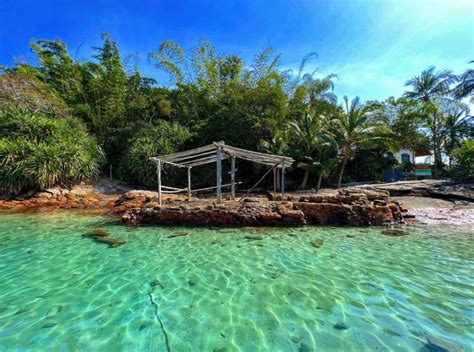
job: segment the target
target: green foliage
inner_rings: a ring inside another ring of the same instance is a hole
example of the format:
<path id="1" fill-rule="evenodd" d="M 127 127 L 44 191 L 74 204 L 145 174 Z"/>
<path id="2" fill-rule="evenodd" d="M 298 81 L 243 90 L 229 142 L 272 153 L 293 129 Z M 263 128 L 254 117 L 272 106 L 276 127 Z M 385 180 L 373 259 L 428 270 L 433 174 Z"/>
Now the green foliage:
<path id="1" fill-rule="evenodd" d="M 462 74 L 457 78 L 458 83 L 453 90 L 454 96 L 458 99 L 469 97 L 472 104 L 474 101 L 474 69 L 468 69 Z M 474 64 L 474 60 L 469 62 Z"/>
<path id="2" fill-rule="evenodd" d="M 398 164 L 397 160 L 384 157 L 384 148 L 378 148 L 374 149 L 367 149 L 361 150 L 348 162 L 346 175 L 349 180 L 366 181 L 382 181 L 382 173 L 384 169 L 395 167 L 395 168 L 404 167 L 404 165 Z"/>
<path id="3" fill-rule="evenodd" d="M 474 178 L 474 140 L 466 140 L 461 143 L 459 147 L 453 149 L 450 155 L 453 159 L 453 164 L 450 173 L 452 178 L 458 181 L 472 181 Z"/>
<path id="4" fill-rule="evenodd" d="M 369 148 L 379 145 L 388 140 L 391 133 L 390 129 L 380 117 L 377 113 L 382 107 L 378 104 L 368 103 L 362 104 L 358 96 L 349 103 L 348 97 L 344 97 L 344 111 L 336 116 L 333 126 L 333 131 L 339 143 L 340 149 L 340 154 L 342 157 L 342 163 L 338 181 L 338 187 L 340 187 L 346 164 L 350 157 L 352 157 L 358 148 L 364 147 Z"/>
<path id="5" fill-rule="evenodd" d="M 149 187 L 155 187 L 157 182 L 156 175 L 156 167 L 149 159 L 153 157 L 172 153 L 182 146 L 189 137 L 189 131 L 176 123 L 169 123 L 165 121 L 160 121 L 159 123 L 140 132 L 131 142 L 129 147 L 121 161 L 119 171 L 121 178 L 129 182 L 143 184 Z"/>
<path id="6" fill-rule="evenodd" d="M 333 90 L 337 75 L 317 76 L 318 68 L 308 67 L 317 56 L 314 52 L 305 55 L 296 73 L 281 67 L 279 54 L 268 48 L 257 54 L 250 63 L 235 54 L 219 53 L 207 40 L 201 40 L 196 47 L 186 50 L 173 41 L 162 42 L 157 52 L 148 55 L 157 68 L 170 74 L 171 84 L 162 87 L 153 79 L 142 76 L 138 68 L 127 64 L 128 60 L 122 60 L 117 43 L 107 34 L 103 34 L 101 44 L 90 59 L 80 60 L 72 58 L 65 43 L 59 40 L 32 40 L 30 45 L 38 60 L 38 65 L 19 64 L 11 68 L 1 68 L 5 72 L 0 75 L 0 111 L 7 113 L 13 106 L 37 115 L 37 119 L 25 125 L 32 131 L 28 138 L 20 134 L 17 140 L 11 140 L 17 131 L 15 126 L 3 121 L 12 136 L 2 139 L 2 149 L 9 155 L 19 155 L 26 160 L 33 149 L 39 164 L 47 165 L 41 170 L 36 169 L 38 181 L 13 179 L 19 173 L 10 173 L 8 182 L 4 176 L 1 187 L 25 188 L 29 185 L 48 184 L 75 177 L 52 176 L 63 174 L 56 158 L 61 149 L 55 136 L 63 140 L 68 133 L 51 133 L 49 118 L 63 119 L 56 122 L 67 130 L 74 120 L 66 117 L 73 116 L 85 124 L 87 130 L 98 142 L 105 154 L 103 169 L 109 171 L 109 164 L 123 180 L 152 186 L 156 185 L 154 165 L 147 160 L 151 156 L 201 146 L 221 139 L 230 145 L 277 154 L 292 154 L 298 163 L 288 170 L 287 184 L 291 187 L 292 180 L 303 177 L 303 188 L 311 176 L 316 176 L 316 189 L 325 178 L 328 184 L 334 184 L 337 177 L 335 169 L 340 163 L 339 184 L 348 162 L 347 179 L 377 179 L 386 160 L 382 157 L 386 152 L 407 148 L 415 150 L 434 149 L 438 164 L 441 159 L 441 151 L 449 153 L 465 139 L 473 138 L 472 118 L 454 110 L 462 105 L 452 99 L 471 94 L 471 70 L 456 78 L 448 71 L 437 72 L 431 67 L 406 83 L 412 88 L 401 99 L 390 98 L 382 104 L 368 103 L 362 104 L 358 98 L 339 106 Z M 238 168 L 243 180 L 252 183 L 260 177 L 264 168 L 242 163 Z M 97 157 L 92 157 L 91 169 L 83 174 L 97 174 Z M 91 139 L 80 125 L 78 134 L 86 141 Z M 207 178 L 215 171 L 202 169 Z M 43 135 L 54 142 L 37 139 Z M 74 147 L 63 147 L 64 153 Z M 164 177 L 175 176 L 164 172 Z"/>
<path id="7" fill-rule="evenodd" d="M 440 143 L 446 153 L 449 155 L 453 149 L 459 147 L 461 143 L 464 139 L 470 138 L 470 139 L 474 138 L 474 117 L 468 115 L 468 109 L 463 107 L 454 107 L 447 110 L 443 115 L 443 122 L 440 128 Z"/>
<path id="8" fill-rule="evenodd" d="M 450 93 L 450 85 L 456 78 L 450 70 L 446 70 L 435 72 L 435 67 L 431 67 L 421 72 L 420 76 L 414 76 L 404 84 L 412 89 L 406 92 L 405 96 L 410 99 L 419 100 L 425 102 L 430 102 L 437 98 L 447 97 Z"/>
<path id="9" fill-rule="evenodd" d="M 0 189 L 7 193 L 17 193 L 29 189 L 41 189 L 59 184 L 68 185 L 86 179 L 96 178 L 98 176 L 99 164 L 103 155 L 94 138 L 88 135 L 81 121 L 71 118 L 55 119 L 39 115 L 35 115 L 25 111 L 11 109 L 0 113 Z"/>
<path id="10" fill-rule="evenodd" d="M 335 165 L 337 146 L 337 142 L 329 132 L 330 120 L 322 115 L 318 116 L 313 112 L 307 111 L 301 118 L 288 124 L 292 133 L 294 149 L 294 155 L 298 161 L 297 166 L 305 171 L 303 180 L 300 186 L 304 190 L 308 179 L 309 173 L 315 174 L 322 177 L 327 177 Z M 320 177 L 317 184 L 320 185 Z"/>
<path id="11" fill-rule="evenodd" d="M 405 148 L 416 151 L 422 151 L 429 150 L 430 143 L 427 134 L 419 128 L 423 125 L 425 117 L 422 114 L 416 101 L 411 100 L 402 97 L 397 99 L 391 98 L 384 101 L 382 114 L 386 119 L 392 131 L 391 150 L 396 151 L 402 148 Z"/>
<path id="12" fill-rule="evenodd" d="M 31 48 L 36 54 L 40 63 L 41 69 L 37 70 L 36 75 L 42 81 L 48 83 L 51 90 L 60 96 L 68 105 L 73 106 L 79 103 L 83 102 L 82 91 L 83 90 L 82 83 L 83 69 L 80 64 L 72 59 L 69 55 L 66 44 L 59 40 L 52 41 L 46 40 L 31 40 L 30 44 Z"/>
<path id="13" fill-rule="evenodd" d="M 441 105 L 453 102 L 450 96 L 452 92 L 450 85 L 458 79 L 448 70 L 435 72 L 435 67 L 430 67 L 419 75 L 412 78 L 405 83 L 411 90 L 405 92 L 405 97 L 419 103 L 420 114 L 424 117 L 424 122 L 431 132 L 432 147 L 434 152 L 434 166 L 435 176 L 437 176 L 438 169 L 442 167 L 441 145 L 440 136 L 440 127 L 442 123 L 442 114 L 440 110 Z"/>
<path id="14" fill-rule="evenodd" d="M 187 52 L 174 42 L 166 41 L 161 44 L 158 52 L 149 55 L 157 67 L 169 73 L 177 89 L 172 95 L 172 107 L 176 112 L 176 119 L 190 129 L 196 138 L 192 142 L 193 147 L 218 140 L 225 140 L 228 144 L 257 150 L 261 140 L 270 140 L 277 129 L 285 125 L 287 98 L 284 88 L 284 79 L 278 69 L 278 56 L 274 56 L 271 49 L 267 49 L 257 56 L 253 63 L 245 66 L 241 58 L 233 55 L 218 55 L 210 43 L 202 40 L 197 47 Z"/>

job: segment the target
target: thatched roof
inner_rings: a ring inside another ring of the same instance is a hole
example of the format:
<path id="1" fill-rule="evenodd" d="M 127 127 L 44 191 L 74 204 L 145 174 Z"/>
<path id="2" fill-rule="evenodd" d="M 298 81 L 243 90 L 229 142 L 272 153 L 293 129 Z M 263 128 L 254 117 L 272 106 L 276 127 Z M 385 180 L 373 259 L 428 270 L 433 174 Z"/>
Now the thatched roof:
<path id="1" fill-rule="evenodd" d="M 154 157 L 150 159 L 157 162 L 158 160 L 180 167 L 192 167 L 216 162 L 217 156 L 217 149 L 220 148 L 222 152 L 222 159 L 233 157 L 280 168 L 283 166 L 288 167 L 295 162 L 293 158 L 285 156 L 262 153 L 230 146 L 221 141 L 222 142 L 214 142 L 211 144 L 201 147 L 185 151 L 172 154 Z"/>

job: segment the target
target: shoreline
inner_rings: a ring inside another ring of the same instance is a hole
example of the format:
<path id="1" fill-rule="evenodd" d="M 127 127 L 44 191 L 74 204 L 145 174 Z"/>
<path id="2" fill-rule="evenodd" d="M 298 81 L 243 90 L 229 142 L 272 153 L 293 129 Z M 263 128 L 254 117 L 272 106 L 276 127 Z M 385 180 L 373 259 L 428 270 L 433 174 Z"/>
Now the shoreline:
<path id="1" fill-rule="evenodd" d="M 81 184 L 70 189 L 54 188 L 37 193 L 28 197 L 10 200 L 0 200 L 0 212 L 15 213 L 40 211 L 51 212 L 61 210 L 82 214 L 109 215 L 129 225 L 149 224 L 196 226 L 227 226 L 233 227 L 256 226 L 272 226 L 295 227 L 310 225 L 355 226 L 432 225 L 449 225 L 470 226 L 474 225 L 474 203 L 466 200 L 472 198 L 471 191 L 460 193 L 458 188 L 454 193 L 455 200 L 446 201 L 446 189 L 441 197 L 433 197 L 430 188 L 444 186 L 447 182 L 429 181 L 404 182 L 388 184 L 362 185 L 344 188 L 339 190 L 327 189 L 317 192 L 303 191 L 287 193 L 284 201 L 279 200 L 279 195 L 267 194 L 251 194 L 240 202 L 227 199 L 221 204 L 216 204 L 213 197 L 189 198 L 184 196 L 166 195 L 162 206 L 157 205 L 157 192 L 138 190 L 134 190 L 128 185 L 104 181 L 91 184 Z"/>

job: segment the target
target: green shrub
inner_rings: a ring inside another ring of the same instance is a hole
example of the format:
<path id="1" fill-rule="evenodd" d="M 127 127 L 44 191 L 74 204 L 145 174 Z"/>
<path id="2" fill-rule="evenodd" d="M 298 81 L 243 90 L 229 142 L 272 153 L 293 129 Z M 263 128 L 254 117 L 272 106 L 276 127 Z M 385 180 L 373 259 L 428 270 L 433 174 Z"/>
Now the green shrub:
<path id="1" fill-rule="evenodd" d="M 450 154 L 453 159 L 453 164 L 450 170 L 451 176 L 454 180 L 461 181 L 466 181 L 474 179 L 474 140 L 464 140 L 460 146 L 452 150 L 451 154 Z"/>
<path id="2" fill-rule="evenodd" d="M 176 123 L 171 123 L 161 120 L 156 124 L 140 132 L 132 141 L 124 156 L 120 161 L 119 174 L 121 179 L 128 182 L 141 184 L 150 187 L 155 187 L 157 182 L 156 167 L 149 159 L 154 156 L 169 154 L 175 152 L 190 136 L 188 130 Z"/>
<path id="3" fill-rule="evenodd" d="M 31 189 L 44 189 L 58 184 L 67 186 L 85 179 L 96 178 L 98 175 L 99 165 L 103 156 L 102 152 L 95 139 L 87 133 L 82 122 L 72 118 L 57 119 L 33 114 L 22 110 L 14 110 L 10 109 L 0 113 L 0 192 L 17 194 L 23 191 Z"/>

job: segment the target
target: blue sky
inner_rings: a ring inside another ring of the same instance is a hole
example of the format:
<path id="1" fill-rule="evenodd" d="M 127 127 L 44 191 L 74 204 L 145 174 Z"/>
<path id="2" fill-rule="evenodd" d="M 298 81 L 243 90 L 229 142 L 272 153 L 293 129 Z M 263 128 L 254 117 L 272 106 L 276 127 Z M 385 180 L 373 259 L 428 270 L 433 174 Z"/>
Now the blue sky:
<path id="1" fill-rule="evenodd" d="M 157 49 L 161 41 L 169 39 L 179 42 L 185 48 L 193 47 L 202 36 L 208 38 L 219 52 L 242 55 L 247 61 L 270 44 L 282 56 L 282 66 L 295 69 L 306 52 L 316 51 L 320 57 L 312 65 L 319 67 L 322 75 L 333 73 L 338 75 L 336 90 L 337 95 L 359 96 L 364 100 L 385 98 L 402 94 L 406 80 L 431 65 L 441 69 L 447 68 L 459 73 L 468 68 L 468 61 L 474 60 L 474 0 L 385 0 L 251 1 L 218 0 L 214 1 L 156 1 L 28 0 L 0 0 L 0 64 L 12 65 L 15 59 L 34 60 L 27 43 L 30 38 L 53 39 L 60 38 L 65 41 L 74 57 L 87 58 L 92 52 L 91 47 L 100 45 L 100 34 L 108 31 L 118 43 L 123 56 L 139 53 L 139 66 L 144 74 L 158 79 L 160 84 L 167 84 L 169 80 L 148 62 L 146 54 Z"/>

